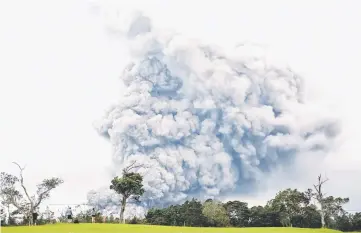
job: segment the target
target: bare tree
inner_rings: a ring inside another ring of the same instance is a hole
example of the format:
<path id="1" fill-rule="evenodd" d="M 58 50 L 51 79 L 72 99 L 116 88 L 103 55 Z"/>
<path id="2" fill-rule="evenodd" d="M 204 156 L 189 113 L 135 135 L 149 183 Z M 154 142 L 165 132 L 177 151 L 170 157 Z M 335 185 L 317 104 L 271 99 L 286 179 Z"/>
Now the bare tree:
<path id="1" fill-rule="evenodd" d="M 326 194 L 326 193 L 323 192 L 322 189 L 323 184 L 327 182 L 330 179 L 322 179 L 321 173 L 318 177 L 318 183 L 314 185 L 313 184 L 315 191 L 315 195 L 314 193 L 315 198 L 319 204 L 320 206 L 320 211 L 322 228 L 326 227 L 325 226 L 325 209 L 324 202 Z"/>
<path id="2" fill-rule="evenodd" d="M 64 182 L 59 178 L 53 177 L 49 179 L 44 179 L 41 183 L 37 185 L 37 191 L 35 195 L 30 196 L 29 192 L 24 183 L 24 179 L 23 172 L 25 169 L 25 167 L 21 167 L 17 162 L 13 162 L 19 169 L 19 177 L 15 176 L 2 172 L 1 175 L 1 181 L 2 187 L 0 191 L 1 196 L 4 198 L 16 208 L 18 212 L 24 214 L 29 220 L 29 224 L 32 225 L 33 221 L 32 214 L 35 210 L 43 201 L 50 197 L 50 192 Z M 22 192 L 18 191 L 15 185 L 19 182 Z M 25 196 L 20 193 L 24 192 Z"/>

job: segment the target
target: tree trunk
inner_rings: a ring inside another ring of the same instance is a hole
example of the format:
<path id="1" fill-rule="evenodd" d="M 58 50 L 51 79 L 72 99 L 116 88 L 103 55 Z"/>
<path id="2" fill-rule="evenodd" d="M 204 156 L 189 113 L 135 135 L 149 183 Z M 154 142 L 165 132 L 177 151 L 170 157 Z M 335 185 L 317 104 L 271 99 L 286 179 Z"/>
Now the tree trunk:
<path id="1" fill-rule="evenodd" d="M 29 215 L 29 224 L 30 226 L 33 225 L 33 217 L 32 210 Z"/>
<path id="2" fill-rule="evenodd" d="M 126 204 L 126 198 L 123 196 L 121 204 L 120 216 L 119 223 L 123 223 L 124 225 L 125 221 L 124 215 Z"/>
<path id="3" fill-rule="evenodd" d="M 323 209 L 321 206 L 320 216 L 321 214 L 321 222 L 322 228 L 325 228 L 325 214 Z"/>
<path id="4" fill-rule="evenodd" d="M 7 205 L 7 209 L 8 215 L 6 223 L 7 221 L 7 224 L 10 224 L 11 213 L 10 210 L 10 205 Z"/>

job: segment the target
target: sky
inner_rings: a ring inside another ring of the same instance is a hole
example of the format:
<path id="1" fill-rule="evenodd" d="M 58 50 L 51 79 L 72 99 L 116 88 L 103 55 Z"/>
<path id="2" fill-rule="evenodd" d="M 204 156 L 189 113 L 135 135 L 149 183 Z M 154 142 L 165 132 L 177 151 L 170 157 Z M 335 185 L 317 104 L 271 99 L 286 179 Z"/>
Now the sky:
<path id="1" fill-rule="evenodd" d="M 361 173 L 359 168 L 361 164 L 359 134 L 361 126 L 357 100 L 360 95 L 358 82 L 361 72 L 357 64 L 361 59 L 361 30 L 358 26 L 361 18 L 358 13 L 361 6 L 357 0 L 321 1 L 254 1 L 228 0 L 217 1 L 135 0 L 90 2 L 85 0 L 39 1 L 0 1 L 0 157 L 0 171 L 17 172 L 16 167 L 10 162 L 15 161 L 26 166 L 26 182 L 31 188 L 44 177 L 60 175 L 66 182 L 54 192 L 47 204 L 60 204 L 83 203 L 89 190 L 108 183 L 107 170 L 111 162 L 111 148 L 109 143 L 98 135 L 91 124 L 101 116 L 108 106 L 117 99 L 120 91 L 119 78 L 126 60 L 126 49 L 117 37 L 106 30 L 108 22 L 101 9 L 118 9 L 124 11 L 141 10 L 150 17 L 158 28 L 175 30 L 187 36 L 229 48 L 239 43 L 248 41 L 268 46 L 271 53 L 290 64 L 292 68 L 302 75 L 306 83 L 306 95 L 308 100 L 330 108 L 332 113 L 339 117 L 342 123 L 342 134 L 338 142 L 338 149 L 328 156 L 324 166 L 324 171 L 330 179 L 328 188 L 336 195 L 346 195 L 352 199 L 347 208 L 352 211 L 361 205 L 361 188 L 354 185 Z M 305 174 L 311 172 L 305 167 Z M 260 195 L 257 200 L 266 199 Z"/>

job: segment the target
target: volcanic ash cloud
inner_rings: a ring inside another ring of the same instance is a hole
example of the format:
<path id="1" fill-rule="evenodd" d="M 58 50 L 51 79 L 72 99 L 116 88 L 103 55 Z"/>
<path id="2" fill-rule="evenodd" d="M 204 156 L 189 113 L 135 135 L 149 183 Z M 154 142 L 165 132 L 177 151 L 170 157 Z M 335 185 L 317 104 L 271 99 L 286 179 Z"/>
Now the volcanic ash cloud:
<path id="1" fill-rule="evenodd" d="M 273 65 L 262 53 L 260 49 L 247 44 L 239 46 L 230 51 L 226 51 L 185 38 L 177 34 L 159 32 L 154 30 L 148 18 L 140 15 L 131 22 L 126 34 L 132 59 L 120 78 L 124 86 L 120 101 L 113 105 L 96 126 L 99 133 L 109 139 L 113 148 L 114 171 L 120 171 L 126 162 L 135 159 L 140 163 L 146 164 L 147 168 L 140 171 L 145 173 L 144 182 L 146 193 L 143 199 L 147 202 L 167 204 L 180 202 L 189 197 L 216 197 L 240 193 L 256 191 L 257 186 L 268 174 L 281 167 L 292 167 L 296 158 L 302 158 L 303 153 L 309 155 L 313 153 L 324 155 L 331 149 L 332 142 L 339 133 L 337 121 L 320 113 L 311 104 L 303 101 L 303 80 L 288 68 Z"/>

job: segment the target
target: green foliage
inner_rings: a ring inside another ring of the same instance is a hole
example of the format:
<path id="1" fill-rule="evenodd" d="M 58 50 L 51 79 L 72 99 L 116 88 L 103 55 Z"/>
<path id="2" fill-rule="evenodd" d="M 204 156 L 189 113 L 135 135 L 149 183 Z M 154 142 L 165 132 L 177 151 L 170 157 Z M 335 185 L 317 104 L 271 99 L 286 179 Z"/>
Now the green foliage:
<path id="1" fill-rule="evenodd" d="M 213 201 L 208 201 L 203 204 L 203 208 L 202 212 L 205 217 L 206 217 L 208 221 L 210 226 L 221 227 L 223 227 L 228 226 L 230 221 L 226 210 L 221 202 Z"/>
<path id="2" fill-rule="evenodd" d="M 205 218 L 202 212 L 202 207 L 203 207 L 201 202 L 195 199 L 190 200 L 192 201 L 187 201 L 182 205 L 180 210 L 183 215 L 182 219 L 184 223 L 183 225 L 186 226 L 204 226 L 205 220 Z"/>
<path id="3" fill-rule="evenodd" d="M 139 199 L 140 196 L 143 195 L 144 191 L 142 183 L 143 179 L 143 178 L 139 173 L 129 172 L 131 173 L 126 173 L 121 177 L 114 177 L 112 181 L 111 182 L 110 189 L 114 190 L 116 192 L 126 198 L 128 198 L 132 196 L 136 199 Z"/>
<path id="4" fill-rule="evenodd" d="M 53 177 L 49 179 L 44 179 L 41 183 L 37 185 L 37 199 L 38 200 L 34 201 L 34 208 L 37 208 L 41 203 L 43 201 L 49 198 L 50 196 L 50 191 L 54 189 L 60 185 L 63 184 L 64 181 L 62 179 L 55 177 Z"/>
<path id="5" fill-rule="evenodd" d="M 119 219 L 119 222 L 125 223 L 124 214 L 128 198 L 132 198 L 137 201 L 139 201 L 140 196 L 142 196 L 145 191 L 143 188 L 143 183 L 142 185 L 143 178 L 139 173 L 131 172 L 129 172 L 129 170 L 135 167 L 135 165 L 134 167 L 135 162 L 123 170 L 123 174 L 122 177 L 114 177 L 112 181 L 111 182 L 110 189 L 114 190 L 114 191 L 122 196 L 121 203 L 121 207 Z"/>
<path id="6" fill-rule="evenodd" d="M 250 215 L 250 211 L 248 207 L 248 203 L 244 202 L 236 201 L 230 201 L 223 205 L 224 206 L 226 210 L 231 225 L 237 227 L 247 227 L 249 224 Z"/>
<path id="7" fill-rule="evenodd" d="M 167 208 L 161 209 L 150 209 L 147 213 L 145 218 L 146 218 L 147 223 L 155 225 L 181 226 L 205 226 L 207 221 L 206 217 L 203 215 L 202 211 L 203 207 L 201 202 L 195 199 L 190 200 L 185 202 L 181 205 L 173 205 Z"/>
<path id="8" fill-rule="evenodd" d="M 202 204 L 199 200 L 194 199 L 185 202 L 181 205 L 174 205 L 161 209 L 154 208 L 149 210 L 145 217 L 146 222 L 153 225 L 184 226 L 197 226 L 218 227 L 222 226 L 243 227 L 270 227 L 291 226 L 299 228 L 321 228 L 321 221 L 320 212 L 315 205 L 311 203 L 310 195 L 308 195 L 309 191 L 301 192 L 295 189 L 287 189 L 280 192 L 264 206 L 254 206 L 249 208 L 247 202 L 235 201 L 229 201 L 223 204 L 209 199 Z M 341 230 L 350 229 L 354 231 L 361 230 L 361 214 L 345 215 L 345 211 L 341 208 L 343 204 L 347 203 L 348 199 L 338 198 L 331 197 L 325 198 L 325 212 L 328 213 L 326 220 L 328 227 Z"/>
<path id="9" fill-rule="evenodd" d="M 275 197 L 267 203 L 267 207 L 276 212 L 280 213 L 280 220 L 282 225 L 288 227 L 293 225 L 294 218 L 301 212 L 302 208 L 308 204 L 309 202 L 307 197 L 304 193 L 300 192 L 296 189 L 287 189 L 277 193 Z"/>
<path id="10" fill-rule="evenodd" d="M 261 206 L 255 206 L 250 209 L 250 213 L 249 226 L 254 227 L 277 227 L 281 226 L 280 217 L 280 213 L 269 208 Z"/>
<path id="11" fill-rule="evenodd" d="M 62 179 L 54 177 L 49 179 L 44 179 L 41 183 L 37 185 L 37 190 L 36 195 L 30 195 L 27 189 L 24 184 L 23 172 L 25 168 L 14 162 L 13 162 L 20 170 L 19 176 L 14 176 L 14 175 L 3 172 L 0 173 L 0 192 L 1 204 L 7 207 L 9 213 L 11 208 L 16 210 L 12 212 L 15 214 L 15 212 L 23 215 L 25 220 L 29 221 L 29 224 L 33 224 L 32 213 L 39 207 L 42 202 L 50 197 L 50 192 L 64 182 Z M 10 215 L 10 219 L 12 218 Z"/>
<path id="12" fill-rule="evenodd" d="M 344 213 L 344 211 L 342 207 L 345 204 L 349 202 L 349 198 L 342 198 L 338 197 L 336 198 L 332 196 L 330 196 L 323 199 L 323 206 L 324 208 L 326 213 L 326 217 L 334 217 L 339 216 L 339 215 Z"/>
<path id="13" fill-rule="evenodd" d="M 292 222 L 293 226 L 297 227 L 308 228 L 321 228 L 321 218 L 320 214 L 315 205 L 310 205 L 303 207 L 300 212 L 296 215 L 294 217 L 292 220 Z"/>
<path id="14" fill-rule="evenodd" d="M 17 190 L 15 186 L 18 181 L 19 183 L 19 179 L 15 176 L 14 175 L 3 172 L 1 172 L 0 175 L 0 190 L 1 204 L 5 206 L 11 205 L 14 201 L 21 199 L 23 197 L 21 193 Z"/>

